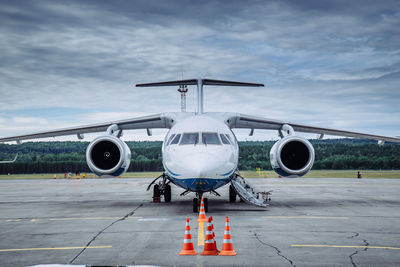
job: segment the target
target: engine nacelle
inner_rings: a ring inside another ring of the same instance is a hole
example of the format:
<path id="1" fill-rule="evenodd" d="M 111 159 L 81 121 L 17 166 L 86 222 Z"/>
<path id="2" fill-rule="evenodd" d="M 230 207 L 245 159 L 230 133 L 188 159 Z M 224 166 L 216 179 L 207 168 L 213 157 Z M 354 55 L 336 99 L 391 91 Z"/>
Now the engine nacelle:
<path id="1" fill-rule="evenodd" d="M 312 167 L 315 157 L 315 153 L 313 147 L 309 141 L 301 137 L 293 135 L 289 135 L 281 139 L 272 146 L 270 153 L 270 159 L 271 165 L 275 172 L 282 176 L 289 177 L 297 177 L 305 175 Z"/>
<path id="2" fill-rule="evenodd" d="M 106 134 L 102 136 L 98 137 L 91 142 L 87 148 L 86 153 L 86 157 L 87 163 L 89 167 L 96 175 L 101 176 L 119 176 L 126 172 L 129 167 L 130 163 L 131 156 L 131 152 L 129 148 L 126 143 L 121 140 L 117 137 L 113 135 Z"/>

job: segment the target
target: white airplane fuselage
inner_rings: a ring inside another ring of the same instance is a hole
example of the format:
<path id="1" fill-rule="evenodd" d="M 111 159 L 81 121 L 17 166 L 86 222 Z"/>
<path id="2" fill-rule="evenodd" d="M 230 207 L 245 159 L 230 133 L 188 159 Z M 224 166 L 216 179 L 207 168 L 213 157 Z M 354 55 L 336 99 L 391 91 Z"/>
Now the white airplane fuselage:
<path id="1" fill-rule="evenodd" d="M 199 192 L 205 192 L 214 190 L 226 184 L 232 179 L 238 164 L 238 144 L 235 136 L 231 130 L 224 122 L 206 114 L 198 114 L 189 116 L 178 122 L 170 129 L 165 138 L 162 148 L 163 163 L 166 177 L 175 184 L 190 191 Z"/>

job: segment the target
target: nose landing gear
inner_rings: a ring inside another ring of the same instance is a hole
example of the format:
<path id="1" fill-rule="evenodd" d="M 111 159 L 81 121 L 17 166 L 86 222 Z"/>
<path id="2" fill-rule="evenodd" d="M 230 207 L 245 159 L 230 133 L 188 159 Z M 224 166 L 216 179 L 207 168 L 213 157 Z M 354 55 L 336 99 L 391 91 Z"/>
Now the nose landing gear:
<path id="1" fill-rule="evenodd" d="M 201 201 L 203 194 L 203 192 L 196 192 L 196 196 L 193 200 L 193 212 L 196 213 L 199 211 L 199 206 L 200 208 Z M 204 198 L 203 200 L 204 202 L 204 206 L 205 212 L 208 212 L 208 198 Z"/>

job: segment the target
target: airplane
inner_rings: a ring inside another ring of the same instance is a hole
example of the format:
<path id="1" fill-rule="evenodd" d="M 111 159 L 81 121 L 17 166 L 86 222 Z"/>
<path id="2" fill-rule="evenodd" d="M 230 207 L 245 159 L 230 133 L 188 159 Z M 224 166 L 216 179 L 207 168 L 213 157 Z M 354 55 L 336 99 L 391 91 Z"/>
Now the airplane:
<path id="1" fill-rule="evenodd" d="M 16 161 L 17 159 L 19 154 L 17 153 L 13 160 L 6 160 L 0 161 L 0 164 L 4 164 L 17 162 Z"/>
<path id="2" fill-rule="evenodd" d="M 164 202 L 171 202 L 171 183 L 186 190 L 180 195 L 185 195 L 191 192 L 197 194 L 193 199 L 193 212 L 197 212 L 204 193 L 211 193 L 220 196 L 215 190 L 229 183 L 229 202 L 235 202 L 238 194 L 243 201 L 262 207 L 269 205 L 265 201 L 261 200 L 250 184 L 240 174 L 238 168 L 239 152 L 238 141 L 232 129 L 245 128 L 250 130 L 250 135 L 257 129 L 277 131 L 280 138 L 273 146 L 270 152 L 270 159 L 271 165 L 275 172 L 283 177 L 300 177 L 306 174 L 312 167 L 315 158 L 315 154 L 312 144 L 306 139 L 296 134 L 298 132 L 318 134 L 321 140 L 325 135 L 330 135 L 377 140 L 380 145 L 386 142 L 400 143 L 400 138 L 318 127 L 229 112 L 204 112 L 203 105 L 204 100 L 203 85 L 222 86 L 263 87 L 263 84 L 198 78 L 172 81 L 136 84 L 137 87 L 182 86 L 189 86 L 193 85 L 197 87 L 197 105 L 196 112 L 170 112 L 128 119 L 61 129 L 8 137 L 0 138 L 0 142 L 6 142 L 15 141 L 19 143 L 24 140 L 71 135 L 77 135 L 77 139 L 83 139 L 86 133 L 104 132 L 104 134 L 91 141 L 86 150 L 86 157 L 87 163 L 92 172 L 99 176 L 119 176 L 126 172 L 130 164 L 131 152 L 127 144 L 120 139 L 124 130 L 145 129 L 150 136 L 153 128 L 169 129 L 162 144 L 162 163 L 165 171 L 149 184 L 147 191 L 153 186 L 153 198 L 164 196 Z M 208 199 L 204 198 L 205 211 L 208 211 Z"/>

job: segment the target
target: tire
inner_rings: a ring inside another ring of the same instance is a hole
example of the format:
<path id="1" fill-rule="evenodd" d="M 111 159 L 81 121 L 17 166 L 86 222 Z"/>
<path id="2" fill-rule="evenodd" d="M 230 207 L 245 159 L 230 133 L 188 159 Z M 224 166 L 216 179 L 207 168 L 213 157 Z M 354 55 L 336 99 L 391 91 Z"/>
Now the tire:
<path id="1" fill-rule="evenodd" d="M 205 212 L 208 212 L 208 198 L 204 198 L 204 206 Z"/>
<path id="2" fill-rule="evenodd" d="M 153 190 L 153 197 L 160 197 L 160 194 L 159 185 L 154 185 Z"/>
<path id="3" fill-rule="evenodd" d="M 169 184 L 165 186 L 164 197 L 165 202 L 171 202 L 171 184 L 170 186 Z"/>
<path id="4" fill-rule="evenodd" d="M 193 200 L 193 212 L 196 213 L 198 212 L 198 200 L 199 199 L 195 198 Z"/>
<path id="5" fill-rule="evenodd" d="M 230 185 L 229 188 L 229 200 L 231 203 L 236 202 L 236 198 L 237 194 L 232 185 Z"/>

